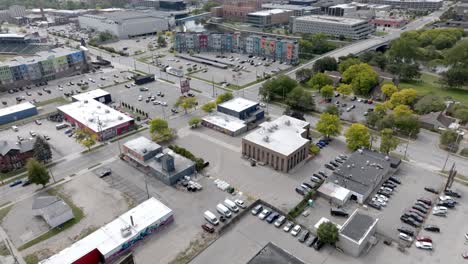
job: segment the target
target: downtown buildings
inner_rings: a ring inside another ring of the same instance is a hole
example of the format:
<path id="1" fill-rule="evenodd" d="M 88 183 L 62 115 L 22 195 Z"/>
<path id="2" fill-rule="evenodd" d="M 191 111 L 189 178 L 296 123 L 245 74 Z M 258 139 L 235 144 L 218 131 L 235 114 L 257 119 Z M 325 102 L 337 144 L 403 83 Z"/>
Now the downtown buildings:
<path id="1" fill-rule="evenodd" d="M 181 32 L 176 34 L 174 48 L 178 52 L 187 52 L 191 51 L 202 52 L 227 52 L 240 53 L 265 57 L 287 63 L 294 64 L 298 62 L 299 45 L 297 39 L 293 38 L 281 38 L 254 34 L 246 35 L 239 33 L 211 33 L 207 32 L 199 33 L 195 32 L 185 33 Z"/>

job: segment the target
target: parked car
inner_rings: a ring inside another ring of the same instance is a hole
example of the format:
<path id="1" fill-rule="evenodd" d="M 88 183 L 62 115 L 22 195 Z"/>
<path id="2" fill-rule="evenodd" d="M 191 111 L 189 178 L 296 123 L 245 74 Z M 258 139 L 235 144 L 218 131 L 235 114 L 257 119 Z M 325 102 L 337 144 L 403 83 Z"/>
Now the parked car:
<path id="1" fill-rule="evenodd" d="M 432 250 L 433 248 L 433 247 L 432 243 L 428 242 L 422 242 L 418 241 L 414 243 L 417 248 L 428 250 Z"/>
<path id="2" fill-rule="evenodd" d="M 412 242 L 413 238 L 412 240 L 412 237 L 404 233 L 400 233 L 399 236 L 400 239 L 404 241 L 411 242 Z"/>
<path id="3" fill-rule="evenodd" d="M 339 166 L 339 164 L 335 163 L 337 162 L 331 161 L 329 163 L 336 168 L 340 167 Z"/>
<path id="4" fill-rule="evenodd" d="M 432 239 L 430 237 L 426 236 L 419 236 L 415 238 L 417 239 L 415 240 L 422 242 L 427 242 L 432 243 Z"/>
<path id="5" fill-rule="evenodd" d="M 283 225 L 286 220 L 286 217 L 284 215 L 280 215 L 282 216 L 279 216 L 277 220 L 275 221 L 274 225 L 279 228 L 282 224 Z"/>
<path id="6" fill-rule="evenodd" d="M 345 217 L 345 218 L 349 216 L 349 214 L 347 212 L 340 208 L 331 208 L 330 211 L 331 215 L 336 216 Z"/>
<path id="7" fill-rule="evenodd" d="M 454 203 L 456 202 L 450 201 L 443 201 L 445 202 L 440 202 L 436 205 L 439 206 L 441 206 L 449 208 L 454 208 L 456 204 Z"/>
<path id="8" fill-rule="evenodd" d="M 257 215 L 263 208 L 263 206 L 259 204 L 260 205 L 256 205 L 251 211 L 251 212 L 253 215 Z"/>
<path id="9" fill-rule="evenodd" d="M 209 233 L 213 233 L 215 230 L 213 226 L 209 224 L 203 224 L 201 227 L 206 231 Z"/>
<path id="10" fill-rule="evenodd" d="M 404 233 L 410 236 L 414 236 L 414 232 L 413 230 L 403 226 L 397 229 L 400 233 Z"/>
<path id="11" fill-rule="evenodd" d="M 418 201 L 414 204 L 420 206 L 428 210 L 429 208 L 430 210 L 430 206 L 423 202 L 419 201 Z"/>
<path id="12" fill-rule="evenodd" d="M 432 205 L 432 201 L 428 199 L 424 198 L 419 198 L 417 201 L 424 203 L 427 205 L 431 206 Z"/>
<path id="13" fill-rule="evenodd" d="M 395 177 L 394 176 L 390 176 L 392 177 L 389 177 L 389 180 L 397 184 L 401 184 L 401 181 Z"/>
<path id="14" fill-rule="evenodd" d="M 314 243 L 316 244 L 313 244 L 314 249 L 318 251 L 324 246 L 324 241 L 323 243 L 320 239 L 316 239 L 318 240 Z"/>
<path id="15" fill-rule="evenodd" d="M 424 187 L 424 191 L 425 190 L 432 193 L 437 194 L 438 194 L 440 193 L 433 188 L 431 187 Z"/>
<path id="16" fill-rule="evenodd" d="M 291 230 L 294 225 L 294 223 L 290 221 L 289 220 L 283 228 L 283 231 L 288 232 Z"/>
<path id="17" fill-rule="evenodd" d="M 295 225 L 293 229 L 292 227 L 291 234 L 291 235 L 296 236 L 298 235 L 301 230 L 301 226 L 299 225 Z"/>
<path id="18" fill-rule="evenodd" d="M 275 212 L 272 212 L 266 219 L 267 222 L 270 223 L 274 222 L 279 216 L 279 213 Z"/>
<path id="19" fill-rule="evenodd" d="M 373 201 L 372 201 L 368 203 L 369 206 L 375 209 L 380 210 L 381 210 L 381 207 L 383 207 L 379 204 Z"/>
<path id="20" fill-rule="evenodd" d="M 440 228 L 438 226 L 432 225 L 426 225 L 424 228 L 424 230 L 432 232 L 440 232 Z"/>
<path id="21" fill-rule="evenodd" d="M 311 176 L 310 180 L 313 182 L 320 183 L 322 180 L 315 176 Z"/>
<path id="22" fill-rule="evenodd" d="M 107 168 L 108 169 L 104 169 L 100 174 L 100 178 L 101 178 L 111 175 L 112 171 L 111 173 L 111 169 Z"/>
<path id="23" fill-rule="evenodd" d="M 445 189 L 444 194 L 454 197 L 459 198 L 461 198 L 461 195 L 458 193 L 454 191 L 450 190 L 446 190 Z"/>
<path id="24" fill-rule="evenodd" d="M 32 183 L 28 180 L 24 181 L 24 183 L 22 184 L 22 188 L 23 187 L 30 185 Z"/>
<path id="25" fill-rule="evenodd" d="M 233 202 L 235 202 L 237 206 L 243 209 L 245 209 L 247 207 L 243 200 L 237 199 Z"/>
<path id="26" fill-rule="evenodd" d="M 417 210 L 425 214 L 427 214 L 428 210 L 418 205 L 413 205 L 412 208 Z"/>
<path id="27" fill-rule="evenodd" d="M 270 210 L 265 208 L 266 209 L 262 209 L 264 210 L 258 215 L 259 219 L 263 220 L 268 217 L 271 213 L 271 211 Z"/>
<path id="28" fill-rule="evenodd" d="M 323 165 L 328 169 L 329 169 L 333 171 L 336 170 L 334 169 L 336 168 L 331 165 L 327 163 L 328 164 Z"/>
<path id="29" fill-rule="evenodd" d="M 299 187 L 296 187 L 295 190 L 297 193 L 303 196 L 305 195 L 305 193 L 303 189 Z"/>
<path id="30" fill-rule="evenodd" d="M 14 187 L 21 184 L 22 182 L 22 180 L 20 179 L 18 179 L 16 180 L 11 183 L 10 183 L 9 187 Z"/>
<path id="31" fill-rule="evenodd" d="M 304 243 L 308 237 L 309 235 L 309 231 L 304 229 L 305 230 L 302 230 L 298 237 L 298 241 L 302 243 Z"/>

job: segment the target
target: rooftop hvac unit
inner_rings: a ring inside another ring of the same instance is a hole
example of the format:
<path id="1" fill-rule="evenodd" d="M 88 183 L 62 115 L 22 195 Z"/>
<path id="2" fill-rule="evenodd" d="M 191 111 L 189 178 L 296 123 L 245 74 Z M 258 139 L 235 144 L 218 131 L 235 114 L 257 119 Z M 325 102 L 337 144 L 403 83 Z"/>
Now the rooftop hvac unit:
<path id="1" fill-rule="evenodd" d="M 147 149 L 145 148 L 143 148 L 142 151 L 142 153 L 147 153 Z"/>
<path id="2" fill-rule="evenodd" d="M 286 120 L 285 123 L 285 125 L 290 126 L 291 125 L 291 121 L 290 120 Z"/>
<path id="3" fill-rule="evenodd" d="M 131 235 L 132 231 L 131 233 L 131 226 L 129 225 L 127 226 L 126 226 L 120 229 L 122 237 L 125 238 Z"/>
<path id="4" fill-rule="evenodd" d="M 266 135 L 263 139 L 263 141 L 268 142 L 269 142 L 269 137 L 267 136 Z"/>
<path id="5" fill-rule="evenodd" d="M 118 120 L 123 120 L 123 117 L 122 116 L 118 116 Z"/>
<path id="6" fill-rule="evenodd" d="M 87 102 L 88 104 L 88 100 L 84 100 L 85 105 Z"/>
<path id="7" fill-rule="evenodd" d="M 93 119 L 92 117 L 87 120 L 90 122 L 94 122 L 94 117 Z"/>
<path id="8" fill-rule="evenodd" d="M 388 161 L 390 160 L 389 156 L 385 156 L 385 160 Z"/>
<path id="9" fill-rule="evenodd" d="M 97 105 L 97 108 L 100 109 L 102 107 L 99 105 Z"/>
<path id="10" fill-rule="evenodd" d="M 106 108 L 105 113 L 110 113 L 110 111 L 111 110 L 107 109 Z"/>

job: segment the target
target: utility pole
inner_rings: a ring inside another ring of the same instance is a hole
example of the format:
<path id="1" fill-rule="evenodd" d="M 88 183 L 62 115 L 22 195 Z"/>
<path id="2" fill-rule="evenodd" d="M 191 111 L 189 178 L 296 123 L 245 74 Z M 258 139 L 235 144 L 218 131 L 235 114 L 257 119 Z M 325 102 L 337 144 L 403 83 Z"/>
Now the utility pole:
<path id="1" fill-rule="evenodd" d="M 452 152 L 454 147 L 455 147 L 455 144 L 457 144 L 460 136 L 460 134 L 461 133 L 457 132 L 457 137 L 455 142 L 451 144 L 449 149 L 447 153 L 446 159 L 443 166 L 442 171 L 442 172 L 445 171 L 445 168 L 451 153 Z"/>
<path id="2" fill-rule="evenodd" d="M 406 160 L 407 154 L 407 152 L 411 136 L 413 132 L 412 130 L 409 134 L 407 141 L 406 147 L 405 148 L 404 157 Z"/>
<path id="3" fill-rule="evenodd" d="M 145 188 L 147 193 L 147 199 L 151 198 L 150 197 L 148 187 L 147 179 L 149 172 L 149 167 L 144 175 L 145 184 Z"/>
<path id="4" fill-rule="evenodd" d="M 49 169 L 49 173 L 52 178 L 54 182 L 55 185 L 56 181 L 56 180 L 53 174 L 52 175 L 52 171 L 50 167 Z"/>
<path id="5" fill-rule="evenodd" d="M 214 82 L 214 78 L 212 75 L 212 97 L 215 98 L 215 87 Z"/>
<path id="6" fill-rule="evenodd" d="M 134 66 L 135 72 L 137 70 L 136 65 L 136 61 L 134 57 Z"/>

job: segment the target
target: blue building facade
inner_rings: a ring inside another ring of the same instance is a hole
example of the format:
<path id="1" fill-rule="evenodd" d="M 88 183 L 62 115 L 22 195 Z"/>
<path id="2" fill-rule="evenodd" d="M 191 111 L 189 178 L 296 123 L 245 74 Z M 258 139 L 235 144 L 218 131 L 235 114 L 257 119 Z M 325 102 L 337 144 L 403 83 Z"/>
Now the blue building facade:
<path id="1" fill-rule="evenodd" d="M 21 103 L 23 104 L 19 104 L 4 108 L 0 110 L 0 125 L 6 124 L 12 122 L 32 116 L 37 115 L 38 113 L 36 106 L 30 103 Z"/>

